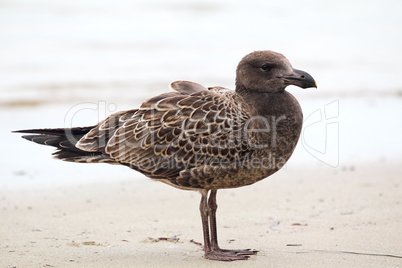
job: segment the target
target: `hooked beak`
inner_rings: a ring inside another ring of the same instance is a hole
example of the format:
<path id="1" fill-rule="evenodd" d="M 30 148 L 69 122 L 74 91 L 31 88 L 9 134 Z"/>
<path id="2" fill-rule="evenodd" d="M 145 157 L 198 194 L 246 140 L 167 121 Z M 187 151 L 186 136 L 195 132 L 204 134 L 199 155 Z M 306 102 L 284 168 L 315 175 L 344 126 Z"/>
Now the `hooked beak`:
<path id="1" fill-rule="evenodd" d="M 287 76 L 283 76 L 281 77 L 283 80 L 286 86 L 289 85 L 294 85 L 303 88 L 308 88 L 313 87 L 317 88 L 317 85 L 315 81 L 311 75 L 306 72 L 300 70 L 294 69 L 293 68 L 293 72 L 291 75 Z"/>

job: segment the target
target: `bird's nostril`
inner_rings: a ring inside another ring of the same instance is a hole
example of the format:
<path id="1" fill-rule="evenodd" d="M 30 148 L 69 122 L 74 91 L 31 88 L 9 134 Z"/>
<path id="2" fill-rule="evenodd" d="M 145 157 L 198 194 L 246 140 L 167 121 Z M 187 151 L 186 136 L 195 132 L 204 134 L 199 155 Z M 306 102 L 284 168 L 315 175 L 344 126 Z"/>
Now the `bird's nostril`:
<path id="1" fill-rule="evenodd" d="M 300 77 L 304 79 L 306 77 L 303 75 Z"/>

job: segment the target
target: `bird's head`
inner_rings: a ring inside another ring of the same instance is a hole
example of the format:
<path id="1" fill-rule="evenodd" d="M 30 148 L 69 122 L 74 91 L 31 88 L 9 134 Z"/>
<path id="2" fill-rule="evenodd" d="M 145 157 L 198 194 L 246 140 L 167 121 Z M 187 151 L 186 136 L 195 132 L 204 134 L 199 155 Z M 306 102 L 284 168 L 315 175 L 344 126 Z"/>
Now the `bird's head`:
<path id="1" fill-rule="evenodd" d="M 286 57 L 279 53 L 266 50 L 264 51 L 255 51 L 245 56 L 238 65 L 236 72 L 236 91 L 261 92 L 261 93 L 282 91 L 289 85 L 294 85 L 303 88 L 317 87 L 316 83 L 312 76 L 306 72 L 300 70 L 294 69 Z"/>

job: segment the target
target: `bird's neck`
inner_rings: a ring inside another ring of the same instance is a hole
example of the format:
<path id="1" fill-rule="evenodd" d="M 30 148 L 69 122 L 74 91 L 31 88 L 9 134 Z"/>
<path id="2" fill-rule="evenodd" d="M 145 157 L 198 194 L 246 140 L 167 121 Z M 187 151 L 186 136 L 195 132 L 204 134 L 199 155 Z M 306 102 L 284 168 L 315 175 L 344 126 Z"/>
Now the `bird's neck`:
<path id="1" fill-rule="evenodd" d="M 251 92 L 240 88 L 235 91 L 241 96 L 245 103 L 252 104 L 254 112 L 256 116 L 265 116 L 277 115 L 281 114 L 286 116 L 301 115 L 302 114 L 300 106 L 298 102 L 293 95 L 286 91 L 285 90 L 277 92 Z"/>

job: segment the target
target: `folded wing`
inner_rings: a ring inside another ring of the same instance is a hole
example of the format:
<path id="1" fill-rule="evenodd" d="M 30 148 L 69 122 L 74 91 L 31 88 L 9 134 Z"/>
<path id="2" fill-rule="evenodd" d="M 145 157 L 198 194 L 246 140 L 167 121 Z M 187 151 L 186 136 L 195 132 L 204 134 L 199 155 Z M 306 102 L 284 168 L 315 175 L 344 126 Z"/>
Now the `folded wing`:
<path id="1" fill-rule="evenodd" d="M 206 90 L 200 88 L 189 95 L 184 92 L 171 92 L 154 97 L 143 103 L 139 109 L 115 114 L 100 123 L 79 140 L 76 147 L 82 150 L 94 152 L 100 152 L 109 158 L 117 162 L 131 167 L 154 179 L 174 179 L 180 176 L 180 172 L 202 167 L 205 170 L 212 167 L 231 162 L 242 159 L 250 150 L 242 131 L 245 123 L 249 117 L 239 105 L 246 105 L 231 98 L 237 94 L 232 91 L 221 88 Z M 186 185 L 190 182 L 181 182 Z"/>

